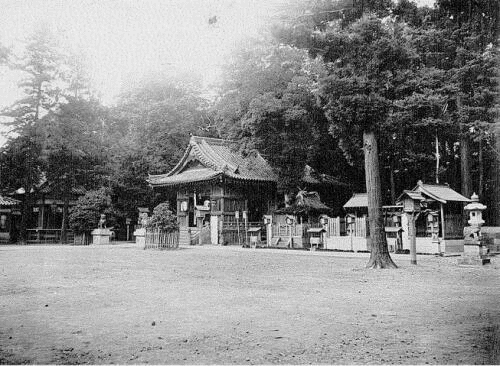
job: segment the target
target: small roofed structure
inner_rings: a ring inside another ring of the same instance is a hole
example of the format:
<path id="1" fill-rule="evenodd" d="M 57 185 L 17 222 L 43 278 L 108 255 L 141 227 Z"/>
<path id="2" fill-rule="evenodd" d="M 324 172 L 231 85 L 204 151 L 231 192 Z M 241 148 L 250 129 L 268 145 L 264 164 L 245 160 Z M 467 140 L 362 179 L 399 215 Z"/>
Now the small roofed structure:
<path id="1" fill-rule="evenodd" d="M 343 205 L 343 208 L 347 210 L 356 209 L 363 209 L 368 207 L 368 200 L 367 193 L 354 193 L 352 197 Z"/>
<path id="2" fill-rule="evenodd" d="M 20 215 L 19 204 L 20 206 L 21 201 L 8 197 L 4 196 L 0 196 L 0 243 L 5 243 L 14 242 L 17 238 Z"/>
<path id="3" fill-rule="evenodd" d="M 404 190 L 402 194 L 398 197 L 397 201 L 402 208 L 404 212 L 420 212 L 422 204 L 425 200 L 425 199 L 420 192 L 417 192 L 408 190 Z"/>
<path id="4" fill-rule="evenodd" d="M 302 190 L 297 193 L 295 201 L 292 205 L 276 210 L 276 213 L 281 214 L 288 214 L 305 217 L 308 216 L 318 216 L 322 214 L 326 214 L 330 212 L 331 208 L 326 205 L 322 202 L 318 193 L 316 192 L 307 192 Z"/>
<path id="5" fill-rule="evenodd" d="M 417 185 L 412 191 L 419 192 L 425 196 L 426 196 L 427 200 L 434 200 L 441 203 L 445 204 L 453 202 L 467 203 L 471 202 L 471 200 L 450 188 L 448 185 L 430 184 L 425 184 L 420 180 Z"/>
<path id="6" fill-rule="evenodd" d="M 426 184 L 419 180 L 413 191 L 418 192 L 425 198 L 425 203 L 427 207 L 428 213 L 434 215 L 431 217 L 439 217 L 439 237 L 443 239 L 462 239 L 463 233 L 464 221 L 463 206 L 472 200 L 455 191 L 447 185 L 441 184 Z M 422 230 L 425 226 L 422 219 L 417 221 L 417 234 L 423 234 Z M 432 218 L 427 217 L 428 221 Z"/>
<path id="7" fill-rule="evenodd" d="M 431 253 L 454 253 L 463 251 L 463 230 L 465 223 L 463 211 L 465 203 L 466 204 L 472 201 L 444 184 L 426 184 L 419 180 L 417 184 L 412 191 L 404 191 L 403 195 L 410 195 L 421 202 L 422 211 L 416 221 L 417 251 Z M 402 195 L 398 200 L 402 200 Z M 402 226 L 406 225 L 405 221 Z"/>

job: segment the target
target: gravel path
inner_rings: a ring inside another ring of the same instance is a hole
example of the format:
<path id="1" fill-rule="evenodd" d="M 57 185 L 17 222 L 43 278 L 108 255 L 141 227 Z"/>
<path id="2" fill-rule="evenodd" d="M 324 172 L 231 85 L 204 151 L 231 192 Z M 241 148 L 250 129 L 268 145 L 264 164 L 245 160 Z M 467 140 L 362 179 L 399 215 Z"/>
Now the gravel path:
<path id="1" fill-rule="evenodd" d="M 324 363 L 357 364 L 469 364 L 500 363 L 498 355 L 500 313 L 500 257 L 493 258 L 490 265 L 482 267 L 457 266 L 457 258 L 418 256 L 419 266 L 410 266 L 408 256 L 393 256 L 400 268 L 396 270 L 364 270 L 368 254 L 309 252 L 280 250 L 209 247 L 192 247 L 171 251 L 140 250 L 131 245 L 98 246 L 54 246 L 0 246 L 0 363 L 119 364 L 269 364 L 274 363 L 297 364 Z"/>

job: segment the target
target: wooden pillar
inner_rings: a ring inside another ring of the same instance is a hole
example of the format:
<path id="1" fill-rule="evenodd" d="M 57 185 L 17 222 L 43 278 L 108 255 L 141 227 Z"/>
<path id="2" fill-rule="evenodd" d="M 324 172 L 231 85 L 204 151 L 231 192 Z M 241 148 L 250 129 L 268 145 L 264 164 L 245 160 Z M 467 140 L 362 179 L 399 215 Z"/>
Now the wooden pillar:
<path id="1" fill-rule="evenodd" d="M 196 217 L 196 209 L 195 211 L 195 218 L 197 223 L 198 233 L 198 244 L 201 245 L 202 245 L 202 236 L 203 220 L 201 217 Z"/>
<path id="2" fill-rule="evenodd" d="M 440 203 L 440 214 L 441 218 L 442 232 L 442 236 L 443 242 L 445 239 L 445 223 L 444 208 L 443 203 Z M 439 245 L 439 255 L 441 252 L 441 245 Z"/>
<path id="3" fill-rule="evenodd" d="M 410 252 L 411 264 L 415 265 L 417 264 L 416 249 L 416 219 L 415 214 L 416 213 L 412 212 L 408 214 L 409 220 L 409 232 L 411 233 L 410 246 Z"/>
<path id="4" fill-rule="evenodd" d="M 43 200 L 42 202 L 39 206 L 38 218 L 38 222 L 37 223 L 39 228 L 44 228 L 45 220 L 44 221 L 45 211 L 45 205 Z"/>
<path id="5" fill-rule="evenodd" d="M 221 210 L 220 210 L 222 214 L 221 216 L 221 220 L 223 223 L 224 219 L 225 205 L 225 200 L 224 198 L 225 194 L 225 190 L 224 183 L 223 185 L 221 181 L 220 192 L 221 199 L 220 197 Z"/>

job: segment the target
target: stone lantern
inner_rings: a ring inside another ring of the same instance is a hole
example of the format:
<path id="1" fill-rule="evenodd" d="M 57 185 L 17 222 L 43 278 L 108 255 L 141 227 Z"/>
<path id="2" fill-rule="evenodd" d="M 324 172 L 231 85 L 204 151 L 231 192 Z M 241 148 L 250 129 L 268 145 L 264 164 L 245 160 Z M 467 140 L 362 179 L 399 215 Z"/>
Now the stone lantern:
<path id="1" fill-rule="evenodd" d="M 477 233 L 480 237 L 480 230 L 485 221 L 482 218 L 482 213 L 487 207 L 479 202 L 479 198 L 477 194 L 474 193 L 471 197 L 472 202 L 465 206 L 464 210 L 469 212 L 469 218 L 468 223 L 471 227 L 475 229 L 477 228 Z"/>
<path id="2" fill-rule="evenodd" d="M 482 217 L 482 213 L 486 208 L 486 206 L 480 203 L 478 196 L 474 193 L 471 198 L 471 202 L 463 209 L 469 213 L 469 218 L 468 223 L 470 226 L 464 228 L 464 251 L 462 256 L 458 261 L 459 264 L 472 265 L 481 265 L 490 263 L 490 259 L 487 255 L 487 247 L 483 245 L 483 241 L 481 237 L 481 227 L 484 223 Z"/>

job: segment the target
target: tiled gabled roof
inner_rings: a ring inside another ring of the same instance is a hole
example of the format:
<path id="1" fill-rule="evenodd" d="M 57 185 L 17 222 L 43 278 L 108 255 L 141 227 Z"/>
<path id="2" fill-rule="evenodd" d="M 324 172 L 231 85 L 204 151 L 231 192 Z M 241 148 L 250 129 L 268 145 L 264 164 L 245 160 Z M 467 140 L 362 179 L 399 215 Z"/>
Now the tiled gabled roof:
<path id="1" fill-rule="evenodd" d="M 437 201 L 442 203 L 453 202 L 471 202 L 471 200 L 465 197 L 459 193 L 455 191 L 446 185 L 430 184 L 425 184 L 419 181 L 417 185 L 412 191 L 420 192 L 424 195 L 429 197 Z"/>
<path id="2" fill-rule="evenodd" d="M 346 208 L 356 208 L 367 207 L 368 205 L 368 198 L 367 193 L 354 193 L 352 197 L 345 203 L 343 207 Z"/>
<path id="3" fill-rule="evenodd" d="M 188 147 L 178 164 L 169 172 L 165 174 L 155 175 L 150 175 L 148 181 L 153 187 L 169 186 L 209 180 L 213 179 L 219 176 L 225 176 L 236 180 L 268 182 L 277 182 L 277 176 L 264 158 L 257 152 L 252 152 L 248 156 L 244 156 L 237 151 L 237 142 L 228 140 L 212 138 L 191 136 Z M 187 165 L 194 160 L 199 161 L 202 166 L 190 167 Z"/>
<path id="4" fill-rule="evenodd" d="M 1 196 L 0 197 L 0 206 L 14 206 L 21 203 L 21 201 L 9 197 Z"/>

